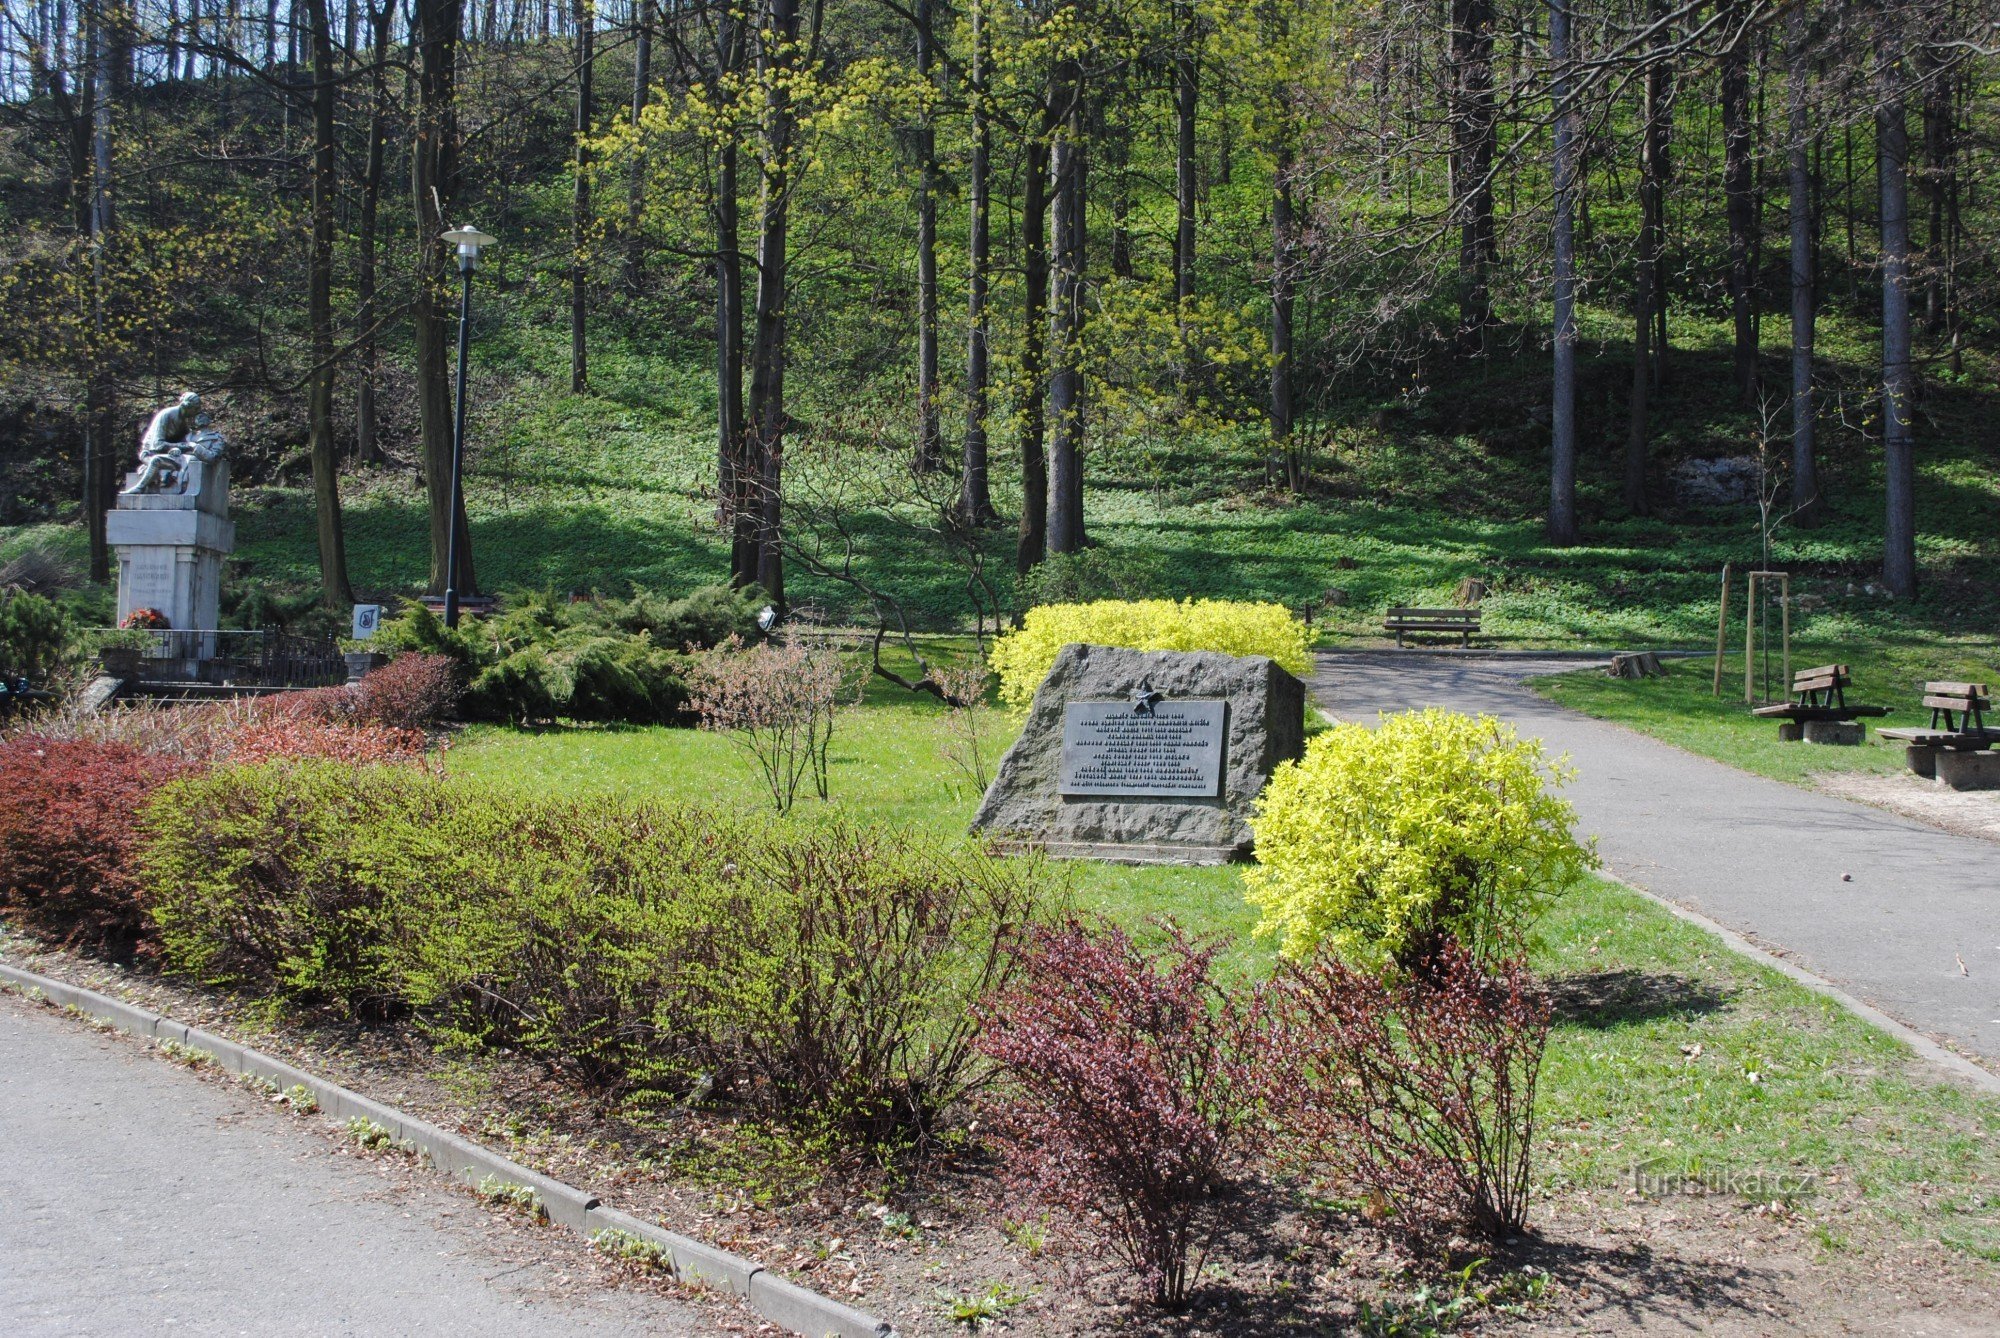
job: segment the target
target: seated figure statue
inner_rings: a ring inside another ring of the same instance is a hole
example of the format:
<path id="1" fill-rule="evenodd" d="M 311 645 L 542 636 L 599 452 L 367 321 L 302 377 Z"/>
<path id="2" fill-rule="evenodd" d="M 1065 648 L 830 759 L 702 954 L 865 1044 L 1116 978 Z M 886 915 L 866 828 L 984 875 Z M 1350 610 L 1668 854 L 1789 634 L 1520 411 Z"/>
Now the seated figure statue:
<path id="1" fill-rule="evenodd" d="M 225 444 L 220 434 L 206 427 L 208 417 L 199 413 L 201 398 L 192 391 L 182 394 L 177 402 L 156 412 L 143 435 L 138 454 L 140 467 L 136 479 L 124 491 L 129 494 L 187 492 L 196 464 L 211 462 L 221 457 Z"/>

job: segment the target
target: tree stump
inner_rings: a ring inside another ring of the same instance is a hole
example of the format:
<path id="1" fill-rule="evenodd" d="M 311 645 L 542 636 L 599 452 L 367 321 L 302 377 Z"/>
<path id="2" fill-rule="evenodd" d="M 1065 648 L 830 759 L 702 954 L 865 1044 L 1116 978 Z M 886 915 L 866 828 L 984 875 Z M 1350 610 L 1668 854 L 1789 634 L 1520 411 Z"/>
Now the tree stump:
<path id="1" fill-rule="evenodd" d="M 1664 676 L 1665 671 L 1656 653 L 1649 652 L 1614 653 L 1607 671 L 1610 676 L 1623 679 L 1638 679 Z"/>

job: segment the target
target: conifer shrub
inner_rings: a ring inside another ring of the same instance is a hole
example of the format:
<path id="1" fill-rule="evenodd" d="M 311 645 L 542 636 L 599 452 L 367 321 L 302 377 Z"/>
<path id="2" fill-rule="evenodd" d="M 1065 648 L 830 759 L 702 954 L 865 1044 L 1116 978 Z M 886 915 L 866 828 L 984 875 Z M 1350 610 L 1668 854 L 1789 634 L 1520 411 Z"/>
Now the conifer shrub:
<path id="1" fill-rule="evenodd" d="M 1285 608 L 1273 603 L 1203 599 L 1173 600 L 1157 599 L 1046 605 L 1027 610 L 1021 627 L 999 637 L 989 653 L 989 663 L 1000 678 L 1000 698 L 1012 711 L 1026 711 L 1065 644 L 1086 643 L 1149 650 L 1214 651 L 1240 656 L 1266 656 L 1293 674 L 1309 673 L 1312 632 Z"/>
<path id="2" fill-rule="evenodd" d="M 1280 765 L 1257 801 L 1252 820 L 1257 862 L 1245 870 L 1248 900 L 1263 912 L 1259 932 L 1277 932 L 1286 956 L 1304 958 L 1322 945 L 1362 967 L 1420 963 L 1449 940 L 1489 962 L 1513 955 L 1539 911 L 1596 865 L 1594 850 L 1574 837 L 1575 811 L 1551 789 L 1572 775 L 1563 759 L 1548 759 L 1538 740 L 1520 738 L 1509 723 L 1434 709 L 1384 716 L 1377 730 L 1344 723 L 1309 739 L 1303 759 Z"/>
<path id="3" fill-rule="evenodd" d="M 0 740 L 0 909 L 20 925 L 53 942 L 126 961 L 150 948 L 151 929 L 131 863 L 139 840 L 138 816 L 149 795 L 191 767 L 185 760 L 149 753 L 124 741 L 60 738 L 30 733 Z"/>
<path id="4" fill-rule="evenodd" d="M 1513 1235 L 1525 1228 L 1529 1199 L 1535 1092 L 1551 1016 L 1546 996 L 1518 957 L 1489 968 L 1459 945 L 1446 943 L 1418 970 L 1383 974 L 1353 967 L 1328 954 L 1282 964 L 1271 992 L 1274 1043 L 1263 1074 L 1282 1161 L 1329 1176 L 1341 1188 L 1361 1191 L 1389 1212 L 1391 1222 L 1412 1236 L 1431 1239 L 1461 1229 L 1494 1239 Z"/>
<path id="5" fill-rule="evenodd" d="M 1036 931 L 1014 982 L 986 1008 L 978 1047 L 1002 1067 L 1011 1097 L 997 1112 L 1009 1179 L 1018 1192 L 1057 1211 L 1057 1221 L 1075 1240 L 1113 1252 L 1129 1266 L 1157 1305 L 1175 1309 L 1186 1303 L 1228 1187 L 1233 1160 L 1250 1130 L 1259 1098 L 1256 1061 L 1262 1031 L 1261 1000 L 1230 994 L 1213 972 L 1218 944 L 1196 942 L 1171 925 L 1163 951 L 1144 950 L 1119 928 L 1070 922 Z"/>

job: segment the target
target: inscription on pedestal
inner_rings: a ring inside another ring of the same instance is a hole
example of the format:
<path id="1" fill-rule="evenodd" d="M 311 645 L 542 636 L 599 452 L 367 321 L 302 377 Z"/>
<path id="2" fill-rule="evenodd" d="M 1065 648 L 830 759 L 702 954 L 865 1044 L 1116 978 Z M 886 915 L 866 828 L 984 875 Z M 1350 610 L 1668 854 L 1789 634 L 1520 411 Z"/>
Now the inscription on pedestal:
<path id="1" fill-rule="evenodd" d="M 1220 700 L 1159 700 L 1140 710 L 1130 701 L 1072 702 L 1065 705 L 1059 789 L 1064 796 L 1163 796 L 1217 798 L 1220 794 L 1224 744 L 1225 702 Z"/>

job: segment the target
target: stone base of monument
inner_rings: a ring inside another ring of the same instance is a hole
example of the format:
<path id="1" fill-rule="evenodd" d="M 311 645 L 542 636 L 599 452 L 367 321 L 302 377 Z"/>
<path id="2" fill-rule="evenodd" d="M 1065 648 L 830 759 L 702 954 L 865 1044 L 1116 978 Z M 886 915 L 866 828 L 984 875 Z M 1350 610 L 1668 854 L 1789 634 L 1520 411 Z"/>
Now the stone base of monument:
<path id="1" fill-rule="evenodd" d="M 1003 848 L 1130 863 L 1217 864 L 1248 857 L 1253 843 L 1247 820 L 1252 802 L 1279 763 L 1302 755 L 1305 685 L 1268 659 L 1207 652 L 1152 652 L 1092 645 L 1065 646 L 1036 695 L 1019 739 L 1006 754 L 971 826 Z"/>
<path id="2" fill-rule="evenodd" d="M 227 514 L 229 480 L 226 462 L 217 459 L 196 469 L 188 492 L 118 493 L 114 508 L 106 513 L 106 541 L 116 550 L 118 565 L 118 617 L 120 624 L 137 609 L 148 608 L 161 613 L 175 632 L 214 629 L 218 624 L 222 561 L 233 549 L 234 527 Z M 191 657 L 199 660 L 213 653 L 212 646 L 204 646 Z"/>

